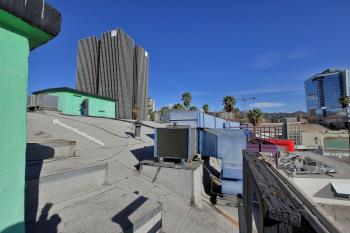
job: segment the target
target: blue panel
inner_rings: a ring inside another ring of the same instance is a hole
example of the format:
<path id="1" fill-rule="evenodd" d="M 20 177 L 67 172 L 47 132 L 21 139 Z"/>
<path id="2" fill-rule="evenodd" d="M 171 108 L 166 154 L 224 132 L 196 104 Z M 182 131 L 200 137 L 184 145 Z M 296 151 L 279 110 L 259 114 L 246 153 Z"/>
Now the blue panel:
<path id="1" fill-rule="evenodd" d="M 217 142 L 218 138 L 217 135 L 209 133 L 210 132 L 205 131 L 201 131 L 200 146 L 200 150 L 201 148 L 200 154 L 204 155 L 205 156 L 216 157 L 217 159 L 218 152 L 217 154 L 217 149 L 218 143 Z"/>
<path id="2" fill-rule="evenodd" d="M 244 130 L 236 129 L 206 129 L 201 132 L 200 144 L 201 154 L 207 156 L 215 157 L 223 159 L 223 164 L 227 163 L 242 164 L 242 150 L 246 148 L 246 138 Z"/>
<path id="3" fill-rule="evenodd" d="M 222 192 L 225 194 L 236 195 L 241 193 L 242 191 L 243 167 L 243 159 L 242 150 L 246 149 L 246 135 L 244 129 L 206 129 L 201 132 L 200 145 L 200 152 L 202 155 L 214 157 L 222 159 L 222 169 L 221 173 L 222 185 Z"/>
<path id="4" fill-rule="evenodd" d="M 177 111 L 172 111 L 168 114 L 169 120 L 170 125 L 174 125 L 175 122 L 178 125 L 186 125 L 191 127 L 192 128 L 222 128 L 239 127 L 239 123 L 237 122 L 231 122 L 227 121 L 224 119 L 209 115 L 204 113 L 205 112 L 197 111 L 191 111 L 175 110 Z"/>
<path id="5" fill-rule="evenodd" d="M 244 130 L 234 129 L 236 130 L 220 129 L 215 129 L 218 131 L 222 131 L 219 133 L 221 133 L 218 138 L 218 157 L 222 159 L 223 167 L 225 163 L 232 164 L 242 164 L 243 160 L 242 154 L 242 150 L 246 149 L 246 137 L 244 133 Z"/>
<path id="6" fill-rule="evenodd" d="M 222 173 L 221 175 L 222 179 L 243 179 L 243 169 L 241 165 L 242 164 L 236 165 L 235 164 L 231 166 L 227 164 L 222 169 Z"/>
<path id="7" fill-rule="evenodd" d="M 179 111 L 172 111 L 168 113 L 169 121 L 170 125 L 174 125 L 175 123 L 178 125 L 184 125 L 192 127 L 190 128 L 195 128 L 200 127 L 198 123 L 198 112 L 196 111 L 183 111 L 177 110 Z"/>
<path id="8" fill-rule="evenodd" d="M 228 195 L 235 195 L 242 194 L 243 186 L 243 181 L 241 180 L 234 181 L 230 180 L 222 180 L 222 185 L 221 192 Z"/>

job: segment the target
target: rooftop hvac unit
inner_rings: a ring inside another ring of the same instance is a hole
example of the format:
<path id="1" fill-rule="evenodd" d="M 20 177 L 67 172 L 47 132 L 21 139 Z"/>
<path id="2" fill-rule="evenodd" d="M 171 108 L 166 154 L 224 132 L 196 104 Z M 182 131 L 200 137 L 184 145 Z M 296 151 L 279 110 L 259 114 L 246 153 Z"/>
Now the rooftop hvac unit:
<path id="1" fill-rule="evenodd" d="M 197 136 L 196 129 L 192 128 L 184 127 L 180 127 L 176 126 L 178 127 L 158 128 L 155 129 L 155 137 L 154 156 L 158 158 L 167 158 L 188 160 L 192 160 L 193 156 L 197 153 Z"/>

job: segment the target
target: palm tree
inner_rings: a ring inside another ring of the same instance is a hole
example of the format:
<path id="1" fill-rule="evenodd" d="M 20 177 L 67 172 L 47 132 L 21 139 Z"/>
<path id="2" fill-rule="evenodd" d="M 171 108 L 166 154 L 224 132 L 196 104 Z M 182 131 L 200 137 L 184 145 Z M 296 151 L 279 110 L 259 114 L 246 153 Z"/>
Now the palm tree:
<path id="1" fill-rule="evenodd" d="M 263 117 L 263 113 L 260 109 L 256 108 L 255 108 L 251 110 L 249 110 L 248 114 L 248 118 L 251 123 L 255 126 L 259 124 L 262 121 Z"/>
<path id="2" fill-rule="evenodd" d="M 343 97 L 339 98 L 340 104 L 341 102 L 342 107 L 345 111 L 346 116 L 345 118 L 346 122 L 345 125 L 347 125 L 349 137 L 348 142 L 349 145 L 348 146 L 349 160 L 350 158 L 350 126 L 349 119 L 348 115 L 349 115 L 348 109 L 350 102 L 350 96 L 341 96 Z"/>
<path id="3" fill-rule="evenodd" d="M 152 109 L 149 109 L 148 112 L 150 122 L 151 121 L 155 121 L 155 113 L 156 112 L 152 111 Z"/>
<path id="4" fill-rule="evenodd" d="M 184 105 L 180 104 L 182 103 L 176 103 L 178 104 L 174 104 L 172 107 L 172 109 L 179 110 L 184 110 L 185 109 Z"/>
<path id="5" fill-rule="evenodd" d="M 205 113 L 208 113 L 209 111 L 209 105 L 208 104 L 204 104 L 202 108 Z"/>
<path id="6" fill-rule="evenodd" d="M 224 110 L 227 112 L 232 112 L 234 107 L 236 103 L 236 101 L 235 97 L 231 96 L 225 96 L 223 99 Z"/>
<path id="7" fill-rule="evenodd" d="M 192 96 L 191 93 L 187 92 L 186 92 L 182 94 L 182 100 L 185 107 L 188 108 L 190 105 L 192 100 Z"/>
<path id="8" fill-rule="evenodd" d="M 341 104 L 343 109 L 344 109 L 349 106 L 350 102 L 350 96 L 341 96 L 343 97 L 339 98 L 339 100 Z"/>
<path id="9" fill-rule="evenodd" d="M 234 108 L 233 110 L 234 116 L 236 119 L 240 119 L 241 117 L 241 113 L 239 109 L 240 108 Z"/>
<path id="10" fill-rule="evenodd" d="M 167 121 L 167 115 L 170 109 L 169 106 L 164 106 L 162 107 L 161 107 L 159 111 L 160 115 L 160 121 Z"/>
<path id="11" fill-rule="evenodd" d="M 138 119 L 139 115 L 139 107 L 137 106 L 133 106 L 132 111 L 132 119 L 136 120 L 140 120 Z"/>
<path id="12" fill-rule="evenodd" d="M 160 108 L 160 113 L 163 117 L 169 110 L 169 106 L 164 106 Z"/>
<path id="13" fill-rule="evenodd" d="M 190 106 L 189 109 L 190 111 L 194 111 L 198 109 L 197 108 L 196 106 Z"/>

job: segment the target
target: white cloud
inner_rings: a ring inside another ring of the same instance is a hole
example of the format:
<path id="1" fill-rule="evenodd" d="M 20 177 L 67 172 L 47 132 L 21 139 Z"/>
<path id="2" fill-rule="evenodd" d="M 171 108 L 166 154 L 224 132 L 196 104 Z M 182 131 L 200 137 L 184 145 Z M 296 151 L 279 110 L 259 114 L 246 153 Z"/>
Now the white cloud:
<path id="1" fill-rule="evenodd" d="M 303 59 L 310 56 L 310 52 L 308 50 L 302 49 L 297 49 L 293 51 L 292 51 L 288 54 L 285 56 L 289 59 L 294 60 Z"/>
<path id="2" fill-rule="evenodd" d="M 282 93 L 299 93 L 304 91 L 304 89 L 303 87 L 291 88 L 281 88 L 275 87 L 277 88 L 263 88 L 255 90 L 249 90 L 243 91 L 241 90 L 236 92 L 232 92 L 233 95 L 237 96 L 244 95 L 261 94 L 265 94 Z"/>
<path id="3" fill-rule="evenodd" d="M 194 97 L 206 96 L 210 94 L 210 92 L 204 91 L 190 91 L 190 92 L 193 98 Z"/>
<path id="4" fill-rule="evenodd" d="M 266 69 L 271 67 L 280 62 L 281 58 L 281 55 L 277 53 L 273 52 L 268 52 L 270 53 L 266 53 L 258 54 L 256 55 L 253 60 L 249 66 L 249 68 L 254 69 Z"/>
<path id="5" fill-rule="evenodd" d="M 255 108 L 277 108 L 285 106 L 286 104 L 282 102 L 260 102 L 251 104 L 250 103 L 250 107 Z"/>
<path id="6" fill-rule="evenodd" d="M 295 60 L 299 60 L 304 59 L 310 56 L 311 54 L 308 50 L 302 49 L 296 49 L 286 53 L 274 52 L 270 52 L 258 54 L 253 58 L 252 62 L 248 63 L 248 68 L 252 69 L 261 70 L 270 68 L 275 66 L 285 61 Z"/>

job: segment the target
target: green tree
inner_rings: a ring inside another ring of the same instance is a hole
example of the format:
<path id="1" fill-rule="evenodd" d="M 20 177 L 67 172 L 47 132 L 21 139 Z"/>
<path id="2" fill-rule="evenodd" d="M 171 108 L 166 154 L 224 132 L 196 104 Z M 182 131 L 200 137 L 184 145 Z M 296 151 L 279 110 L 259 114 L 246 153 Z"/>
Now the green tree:
<path id="1" fill-rule="evenodd" d="M 263 113 L 260 109 L 256 108 L 255 108 L 251 110 L 249 110 L 248 115 L 249 122 L 253 124 L 255 126 L 259 124 L 263 119 Z"/>
<path id="2" fill-rule="evenodd" d="M 348 116 L 349 114 L 348 109 L 350 102 L 350 97 L 348 96 L 342 96 L 339 100 L 342 106 L 345 111 L 346 117 L 345 122 L 346 120 L 345 124 L 344 122 L 345 126 L 347 126 L 349 137 L 348 144 L 349 152 L 348 150 L 349 156 L 350 154 L 350 125 Z M 350 160 L 350 156 L 349 157 Z"/>
<path id="3" fill-rule="evenodd" d="M 341 96 L 343 97 L 339 98 L 339 100 L 343 108 L 345 108 L 349 106 L 350 102 L 350 96 Z"/>
<path id="4" fill-rule="evenodd" d="M 169 112 L 169 106 L 164 106 L 160 108 L 160 114 L 163 116 Z"/>
<path id="5" fill-rule="evenodd" d="M 189 109 L 190 111 L 194 111 L 198 109 L 197 108 L 196 106 L 190 106 Z"/>
<path id="6" fill-rule="evenodd" d="M 223 99 L 224 111 L 228 112 L 232 112 L 236 103 L 236 101 L 235 97 L 231 96 L 225 96 Z"/>
<path id="7" fill-rule="evenodd" d="M 138 120 L 139 116 L 139 107 L 137 106 L 133 106 L 132 111 L 132 119 L 137 120 Z"/>
<path id="8" fill-rule="evenodd" d="M 184 110 L 185 109 L 184 105 L 181 104 L 181 103 L 177 103 L 173 105 L 172 108 L 172 109 L 179 110 Z"/>
<path id="9" fill-rule="evenodd" d="M 240 119 L 241 117 L 241 113 L 239 109 L 240 108 L 234 108 L 233 110 L 234 116 L 235 118 Z"/>
<path id="10" fill-rule="evenodd" d="M 186 92 L 182 94 L 182 98 L 183 104 L 185 107 L 186 108 L 188 108 L 190 105 L 192 100 L 192 96 L 191 93 L 187 92 Z"/>
<path id="11" fill-rule="evenodd" d="M 151 110 L 153 109 L 149 109 L 148 111 L 149 119 L 150 121 L 154 121 L 155 119 L 155 112 Z"/>
<path id="12" fill-rule="evenodd" d="M 209 105 L 208 104 L 204 104 L 202 108 L 205 113 L 208 113 L 209 111 Z"/>

